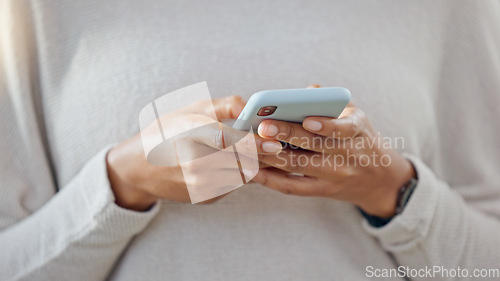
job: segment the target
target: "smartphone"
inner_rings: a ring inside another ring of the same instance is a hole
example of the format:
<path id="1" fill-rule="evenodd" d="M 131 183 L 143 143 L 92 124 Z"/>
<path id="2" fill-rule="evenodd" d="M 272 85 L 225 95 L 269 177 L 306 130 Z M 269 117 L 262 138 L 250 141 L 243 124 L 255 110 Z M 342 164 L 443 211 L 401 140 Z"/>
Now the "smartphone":
<path id="1" fill-rule="evenodd" d="M 248 101 L 242 112 L 234 123 L 232 128 L 248 131 L 252 128 L 255 132 L 262 121 L 267 119 L 271 119 L 291 122 L 302 123 L 305 118 L 311 116 L 338 117 L 350 101 L 351 96 L 350 92 L 346 88 L 338 87 L 328 87 L 326 88 L 283 89 L 277 90 L 267 90 L 254 93 Z"/>

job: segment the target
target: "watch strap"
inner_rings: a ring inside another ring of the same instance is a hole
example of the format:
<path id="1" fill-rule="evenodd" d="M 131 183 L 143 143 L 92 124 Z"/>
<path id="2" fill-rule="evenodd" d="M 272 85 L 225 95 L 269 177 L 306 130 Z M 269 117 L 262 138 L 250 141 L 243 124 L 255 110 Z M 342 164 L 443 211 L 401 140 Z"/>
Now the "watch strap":
<path id="1" fill-rule="evenodd" d="M 379 217 L 370 215 L 364 212 L 363 210 L 359 209 L 361 213 L 365 218 L 369 224 L 375 227 L 381 227 L 387 224 L 396 216 L 402 213 L 415 189 L 418 183 L 418 179 L 416 177 L 411 179 L 406 183 L 400 187 L 397 198 L 396 212 L 394 216 L 386 218 Z"/>

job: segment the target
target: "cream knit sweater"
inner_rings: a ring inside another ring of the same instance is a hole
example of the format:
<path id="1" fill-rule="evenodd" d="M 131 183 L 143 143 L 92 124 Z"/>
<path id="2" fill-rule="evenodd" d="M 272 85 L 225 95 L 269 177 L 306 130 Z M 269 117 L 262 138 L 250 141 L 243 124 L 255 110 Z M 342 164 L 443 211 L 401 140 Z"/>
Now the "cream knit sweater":
<path id="1" fill-rule="evenodd" d="M 500 130 L 500 2 L 496 0 L 362 1 L 308 1 L 294 0 L 264 1 L 171 1 L 159 0 L 61 1 L 0 0 L 0 280 L 363 280 L 377 269 L 442 267 L 448 269 L 466 268 L 472 275 L 474 269 L 500 268 Z M 264 89 L 304 87 L 312 83 L 350 88 L 356 105 L 367 112 L 375 127 L 386 137 L 404 137 L 403 153 L 415 164 L 420 182 L 404 213 L 379 230 L 368 226 L 353 205 L 326 199 L 287 196 L 258 185 L 246 185 L 213 205 L 192 205 L 163 201 L 144 214 L 116 207 L 107 177 L 104 157 L 109 147 L 138 133 L 138 114 L 145 104 L 168 92 L 206 79 L 214 98 L 236 93 L 248 98 L 253 92 Z"/>

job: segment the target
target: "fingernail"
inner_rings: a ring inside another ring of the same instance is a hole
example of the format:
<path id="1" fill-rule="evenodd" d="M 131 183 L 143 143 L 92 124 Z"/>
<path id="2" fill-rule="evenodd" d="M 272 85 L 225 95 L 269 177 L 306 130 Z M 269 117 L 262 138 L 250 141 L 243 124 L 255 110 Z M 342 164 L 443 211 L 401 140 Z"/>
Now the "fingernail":
<path id="1" fill-rule="evenodd" d="M 264 142 L 262 145 L 263 152 L 264 151 L 270 153 L 277 153 L 281 151 L 282 149 L 282 148 L 281 144 L 274 142 Z"/>
<path id="2" fill-rule="evenodd" d="M 265 136 L 274 136 L 278 134 L 278 128 L 276 125 L 270 124 L 268 124 L 261 127 L 260 125 L 259 128 L 259 133 Z M 261 129 L 262 127 L 262 131 Z"/>
<path id="3" fill-rule="evenodd" d="M 313 84 L 311 85 L 310 85 L 306 88 L 320 88 L 321 86 L 317 84 Z"/>
<path id="4" fill-rule="evenodd" d="M 321 122 L 313 120 L 307 120 L 303 122 L 304 129 L 305 128 L 314 131 L 320 131 L 322 128 L 323 127 Z"/>

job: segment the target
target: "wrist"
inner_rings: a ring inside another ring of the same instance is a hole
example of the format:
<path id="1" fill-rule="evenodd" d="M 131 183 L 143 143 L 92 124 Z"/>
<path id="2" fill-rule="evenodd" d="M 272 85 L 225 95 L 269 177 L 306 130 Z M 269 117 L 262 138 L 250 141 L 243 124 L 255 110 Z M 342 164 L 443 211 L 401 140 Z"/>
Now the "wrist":
<path id="1" fill-rule="evenodd" d="M 106 158 L 107 162 L 107 172 L 110 185 L 115 197 L 115 203 L 120 207 L 136 211 L 147 211 L 158 199 L 144 190 L 136 186 L 135 181 L 130 181 L 126 179 L 129 178 L 122 173 L 133 172 L 135 169 L 127 169 L 123 167 L 127 160 L 121 158 L 116 148 L 112 148 L 108 153 Z"/>
<path id="2" fill-rule="evenodd" d="M 411 162 L 406 159 L 395 151 L 392 151 L 391 162 L 378 185 L 378 187 L 374 189 L 372 196 L 363 204 L 358 205 L 366 214 L 382 218 L 390 218 L 396 215 L 397 211 L 399 195 L 401 188 L 412 179 L 416 177 L 416 172 Z"/>

